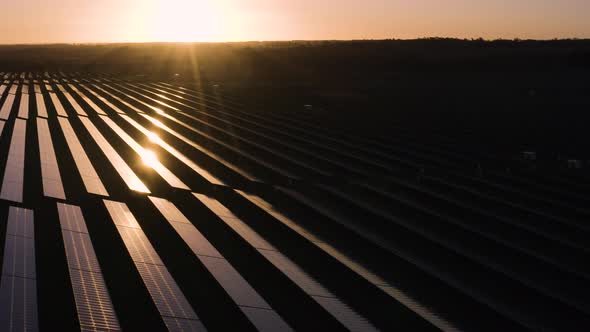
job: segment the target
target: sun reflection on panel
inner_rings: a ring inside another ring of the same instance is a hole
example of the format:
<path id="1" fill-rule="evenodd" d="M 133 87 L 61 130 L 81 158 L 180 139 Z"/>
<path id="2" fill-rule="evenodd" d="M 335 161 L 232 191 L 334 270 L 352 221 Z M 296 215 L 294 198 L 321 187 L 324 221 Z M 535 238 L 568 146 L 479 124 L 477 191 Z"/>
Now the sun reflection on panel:
<path id="1" fill-rule="evenodd" d="M 151 150 L 145 148 L 141 154 L 141 156 L 142 160 L 145 165 L 151 167 L 151 168 L 155 168 L 159 163 L 157 155 Z"/>
<path id="2" fill-rule="evenodd" d="M 154 132 L 148 131 L 146 134 L 146 135 L 151 142 L 155 143 L 159 143 L 161 141 L 160 137 L 156 134 Z"/>

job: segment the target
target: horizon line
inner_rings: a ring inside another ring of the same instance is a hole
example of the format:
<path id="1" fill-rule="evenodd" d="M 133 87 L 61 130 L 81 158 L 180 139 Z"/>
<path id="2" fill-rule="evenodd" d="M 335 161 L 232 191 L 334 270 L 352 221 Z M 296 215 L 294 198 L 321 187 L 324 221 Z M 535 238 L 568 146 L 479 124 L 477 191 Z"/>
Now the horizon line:
<path id="1" fill-rule="evenodd" d="M 231 41 L 134 41 L 114 41 L 110 42 L 106 41 L 100 42 L 47 42 L 43 43 L 35 42 L 7 43 L 0 43 L 0 46 L 40 46 L 63 45 L 105 45 L 128 44 L 232 44 L 255 43 L 278 43 L 301 42 L 337 42 L 382 41 L 412 41 L 435 40 L 475 41 L 496 42 L 504 41 L 531 42 L 535 41 L 539 42 L 558 41 L 590 41 L 590 37 L 546 38 L 520 38 L 516 37 L 511 39 L 507 38 L 498 38 L 492 39 L 480 37 L 474 38 L 444 37 L 434 36 L 429 37 L 405 38 L 374 38 L 352 39 L 289 39 L 267 40 L 253 40 Z"/>

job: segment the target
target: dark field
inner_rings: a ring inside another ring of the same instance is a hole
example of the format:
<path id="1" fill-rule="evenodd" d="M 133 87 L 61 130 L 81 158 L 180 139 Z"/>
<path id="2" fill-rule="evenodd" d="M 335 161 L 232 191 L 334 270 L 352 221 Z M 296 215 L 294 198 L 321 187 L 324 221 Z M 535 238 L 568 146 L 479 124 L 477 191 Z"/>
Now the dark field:
<path id="1" fill-rule="evenodd" d="M 0 46 L 0 236 L 0 330 L 25 326 L 32 330 L 104 330 L 321 331 L 518 331 L 522 330 L 587 331 L 590 326 L 589 161 L 590 48 L 590 41 L 468 41 L 436 39 L 409 41 L 309 42 L 210 44 L 156 44 Z"/>

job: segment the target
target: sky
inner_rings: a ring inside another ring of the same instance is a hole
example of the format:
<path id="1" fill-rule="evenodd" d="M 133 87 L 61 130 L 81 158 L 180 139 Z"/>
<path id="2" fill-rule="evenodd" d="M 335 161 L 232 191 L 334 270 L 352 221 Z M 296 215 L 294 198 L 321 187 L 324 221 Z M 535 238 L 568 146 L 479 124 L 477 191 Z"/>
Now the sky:
<path id="1" fill-rule="evenodd" d="M 306 40 L 323 39 L 368 39 L 438 37 L 476 38 L 481 37 L 488 39 L 504 38 L 539 39 L 566 38 L 590 38 L 590 0 L 495 0 L 491 1 L 473 0 L 51 0 L 2 0 L 0 6 L 0 43 L 56 43 L 182 41 Z"/>

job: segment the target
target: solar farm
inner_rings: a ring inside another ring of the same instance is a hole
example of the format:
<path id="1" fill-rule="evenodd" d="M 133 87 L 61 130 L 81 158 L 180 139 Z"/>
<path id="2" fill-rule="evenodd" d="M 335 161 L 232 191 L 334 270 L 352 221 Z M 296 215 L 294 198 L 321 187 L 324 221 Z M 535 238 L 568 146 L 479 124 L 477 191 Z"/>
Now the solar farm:
<path id="1" fill-rule="evenodd" d="M 253 108 L 219 86 L 203 88 L 196 82 L 73 72 L 2 72 L 0 94 L 0 330 L 169 331 L 437 331 L 585 330 L 590 324 L 588 184 L 566 170 L 550 173 L 517 164 L 509 170 L 490 167 L 496 157 L 481 150 L 461 148 L 452 137 L 441 135 L 427 142 L 400 127 L 391 137 L 377 138 L 322 126 L 313 117 L 314 105 L 303 105 L 299 111 L 275 112 Z M 534 152 L 526 152 L 522 158 L 536 159 Z"/>

